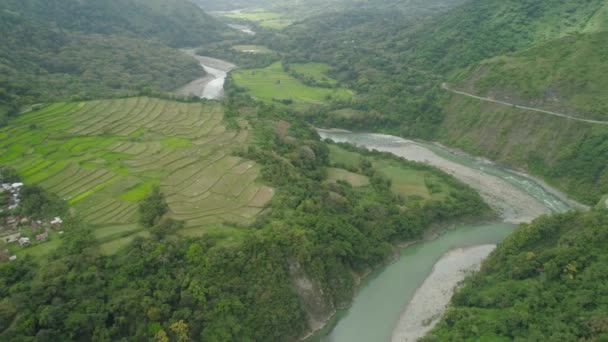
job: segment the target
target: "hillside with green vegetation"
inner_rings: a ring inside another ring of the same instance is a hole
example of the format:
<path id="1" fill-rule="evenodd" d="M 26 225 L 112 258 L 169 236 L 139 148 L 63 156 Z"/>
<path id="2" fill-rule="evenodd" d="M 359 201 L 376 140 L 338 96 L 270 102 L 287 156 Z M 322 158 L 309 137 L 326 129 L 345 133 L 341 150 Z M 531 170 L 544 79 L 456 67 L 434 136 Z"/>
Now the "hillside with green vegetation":
<path id="1" fill-rule="evenodd" d="M 444 143 L 523 169 L 542 177 L 586 204 L 593 205 L 608 192 L 608 125 L 580 122 L 503 105 L 485 102 L 458 94 L 445 93 L 442 107 L 445 117 L 438 131 L 437 138 Z M 608 109 L 605 89 L 607 85 L 602 73 L 606 66 L 608 51 L 604 43 L 608 38 L 606 32 L 574 35 L 542 44 L 536 47 L 513 54 L 494 58 L 473 66 L 455 75 L 450 81 L 451 87 L 479 95 L 548 110 L 552 110 L 576 117 L 606 120 Z"/>
<path id="2" fill-rule="evenodd" d="M 248 225 L 273 197 L 274 190 L 256 182 L 261 169 L 254 162 L 233 156 L 234 151 L 247 145 L 250 135 L 245 121 L 233 122 L 233 129 L 227 129 L 222 107 L 217 104 L 181 103 L 141 97 L 116 100 L 53 104 L 38 111 L 18 116 L 9 127 L 0 130 L 0 163 L 14 167 L 26 183 L 38 184 L 49 191 L 56 193 L 76 210 L 85 222 L 96 226 L 95 235 L 110 246 L 121 245 L 133 239 L 132 234 L 141 232 L 136 226 L 138 203 L 158 185 L 166 197 L 171 218 L 184 221 L 184 229 L 179 233 L 189 235 L 202 235 L 205 231 L 204 226 L 226 222 Z"/>
<path id="3" fill-rule="evenodd" d="M 498 247 L 483 264 L 482 271 L 469 277 L 453 298 L 451 305 L 439 324 L 423 341 L 543 341 L 601 341 L 608 338 L 608 304 L 605 300 L 608 296 L 608 254 L 605 247 L 608 242 L 608 211 L 604 209 L 586 214 L 572 213 L 541 218 L 529 225 L 522 226 L 502 243 Z"/>
<path id="4" fill-rule="evenodd" d="M 174 1 L 162 0 L 150 1 L 128 0 L 76 1 L 41 1 L 37 0 L 17 1 L 10 0 L 0 3 L 0 34 L 3 38 L 0 49 L 0 126 L 6 123 L 7 117 L 16 115 L 25 105 L 56 100 L 100 98 L 123 95 L 134 95 L 145 89 L 160 91 L 170 91 L 204 74 L 196 61 L 169 47 L 183 47 L 221 39 L 225 33 L 226 26 L 185 0 Z"/>
<path id="5" fill-rule="evenodd" d="M 225 28 L 221 22 L 205 13 L 191 2 L 186 0 L 112 0 L 90 1 L 66 0 L 6 0 L 0 5 L 0 9 L 5 13 L 32 20 L 35 24 L 43 26 L 50 25 L 67 31 L 88 34 L 96 33 L 98 34 L 128 36 L 156 40 L 173 47 L 184 47 L 198 45 L 204 42 L 218 40 L 224 32 Z"/>
<path id="6" fill-rule="evenodd" d="M 234 86 L 234 92 L 245 92 L 254 98 L 270 103 L 274 102 L 287 107 L 299 110 L 306 109 L 312 106 L 326 104 L 332 101 L 347 101 L 353 97 L 353 91 L 340 87 L 336 81 L 326 74 L 327 66 L 322 64 L 287 64 L 276 62 L 265 68 L 245 69 L 237 70 L 231 74 L 231 80 Z"/>
<path id="7" fill-rule="evenodd" d="M 393 254 L 393 243 L 418 238 L 434 223 L 492 215 L 476 192 L 432 167 L 402 160 L 389 155 L 324 144 L 311 127 L 270 106 L 230 100 L 224 108 L 218 103 L 184 103 L 142 97 L 113 100 L 55 104 L 18 117 L 12 125 L 2 130 L 2 162 L 15 168 L 25 181 L 59 193 L 80 217 L 66 218 L 63 237 L 45 255 L 32 252 L 46 245 L 30 246 L 33 258 L 22 255 L 17 261 L 1 264 L 0 339 L 11 341 L 42 337 L 53 340 L 116 340 L 121 338 L 187 340 L 294 340 L 309 330 L 308 319 L 320 311 L 327 316 L 350 302 L 356 285 L 355 275 L 382 264 Z M 331 170 L 340 169 L 370 183 L 353 186 Z M 295 286 L 297 279 L 313 284 L 312 295 Z M 271 210 L 253 218 L 263 205 Z"/>
<path id="8" fill-rule="evenodd" d="M 487 60 L 468 68 L 449 80 L 452 87 L 486 97 L 490 97 L 513 103 L 565 113 L 576 117 L 603 120 L 608 119 L 608 80 L 602 76 L 608 72 L 608 46 L 604 43 L 608 42 L 608 31 L 588 34 L 576 34 L 548 42 L 520 52 Z"/>
<path id="9" fill-rule="evenodd" d="M 604 2 L 600 0 L 586 1 L 584 6 L 577 3 L 558 0 L 538 1 L 435 1 L 383 2 L 378 6 L 337 7 L 331 11 L 299 21 L 277 34 L 262 32 L 256 40 L 271 49 L 283 53 L 288 62 L 320 62 L 330 65 L 330 76 L 358 93 L 357 101 L 347 104 L 352 109 L 367 112 L 372 118 L 364 126 L 399 135 L 432 139 L 445 115 L 438 106 L 437 87 L 453 72 L 486 59 L 514 52 L 577 32 L 589 33 L 605 30 L 607 10 Z M 355 128 L 362 126 L 360 122 L 340 120 L 342 127 Z"/>
<path id="10" fill-rule="evenodd" d="M 433 18 L 427 23 L 417 28 L 407 38 L 407 50 L 414 52 L 405 57 L 405 62 L 436 71 L 451 71 L 457 68 L 464 67 L 484 59 L 520 50 L 541 42 L 563 37 L 568 34 L 579 32 L 590 32 L 608 29 L 607 4 L 601 0 L 589 0 L 582 3 L 557 0 L 531 1 L 507 0 L 509 1 L 471 1 L 449 12 Z"/>
<path id="11" fill-rule="evenodd" d="M 283 55 L 287 63 L 320 62 L 329 65 L 326 74 L 343 86 L 356 92 L 357 96 L 349 101 L 330 103 L 305 117 L 318 126 L 384 132 L 401 136 L 436 140 L 535 174 L 587 204 L 595 204 L 607 191 L 605 127 L 582 123 L 467 98 L 446 92 L 439 86 L 445 82 L 453 89 L 508 102 L 567 114 L 577 117 L 601 120 L 606 116 L 605 80 L 602 76 L 605 67 L 607 7 L 603 1 L 591 0 L 582 5 L 570 1 L 531 1 L 409 2 L 401 4 L 412 10 L 406 15 L 387 6 L 352 8 L 309 18 L 297 23 L 274 35 L 261 34 L 256 40 Z"/>
<path id="12" fill-rule="evenodd" d="M 252 1 L 120 0 L 81 1 L 6 0 L 0 6 L 0 127 L 0 153 L 0 182 L 23 181 L 18 208 L 8 209 L 11 197 L 0 191 L 0 233 L 6 233 L 9 223 L 34 240 L 30 247 L 0 242 L 0 288 L 0 341 L 297 341 L 350 304 L 363 277 L 396 257 L 400 244 L 418 240 L 455 223 L 495 219 L 495 214 L 476 191 L 436 168 L 383 153 L 320 140 L 313 126 L 340 127 L 434 140 L 537 175 L 581 201 L 597 207 L 592 212 L 549 215 L 521 228 L 495 251 L 479 273 L 469 277 L 454 298 L 449 311 L 426 341 L 607 340 L 606 261 L 608 170 L 608 126 L 563 119 L 463 96 L 441 89 L 441 84 L 476 94 L 606 120 L 605 70 L 608 8 L 604 0 L 567 1 L 559 0 L 376 0 Z M 197 54 L 230 60 L 241 67 L 228 76 L 222 101 L 176 98 L 163 93 L 204 75 L 199 63 L 174 48 L 198 46 Z M 36 222 L 60 215 L 64 222 L 45 239 L 37 239 Z M 225 23 L 245 23 L 254 27 L 255 36 L 226 30 Z M 208 16 L 194 4 L 215 10 L 249 9 Z"/>

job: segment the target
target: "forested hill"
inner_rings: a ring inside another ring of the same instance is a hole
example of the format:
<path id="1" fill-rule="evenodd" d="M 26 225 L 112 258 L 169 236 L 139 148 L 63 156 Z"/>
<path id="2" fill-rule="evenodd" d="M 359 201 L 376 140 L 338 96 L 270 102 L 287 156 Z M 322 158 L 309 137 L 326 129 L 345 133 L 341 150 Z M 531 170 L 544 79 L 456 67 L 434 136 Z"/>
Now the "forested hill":
<path id="1" fill-rule="evenodd" d="M 410 63 L 440 71 L 448 71 L 469 65 L 480 60 L 526 48 L 540 42 L 558 38 L 570 33 L 581 32 L 594 32 L 608 29 L 608 3 L 602 0 L 571 1 L 557 0 L 519 0 L 481 1 L 475 0 L 468 3 L 445 14 L 436 17 L 417 28 L 406 37 L 408 54 L 405 60 Z"/>
<path id="2" fill-rule="evenodd" d="M 574 213 L 542 218 L 527 226 L 520 227 L 513 235 L 506 239 L 484 263 L 481 272 L 469 277 L 456 295 L 441 322 L 423 341 L 608 341 L 608 253 L 606 247 L 608 240 L 608 211 L 604 210 L 586 214 Z"/>
<path id="3" fill-rule="evenodd" d="M 6 123 L 8 115 L 17 113 L 23 105 L 60 99 L 90 98 L 134 94 L 147 87 L 156 90 L 172 90 L 203 74 L 203 70 L 194 60 L 169 47 L 195 46 L 204 42 L 221 39 L 228 33 L 223 24 L 209 16 L 195 5 L 185 0 L 99 0 L 95 1 L 55 0 L 8 0 L 0 2 L 0 34 L 2 41 L 0 48 L 0 126 Z"/>
<path id="4" fill-rule="evenodd" d="M 491 97 L 523 105 L 538 107 L 567 113 L 576 117 L 608 121 L 608 80 L 605 76 L 608 72 L 608 31 L 585 34 L 574 34 L 534 46 L 535 47 L 512 54 L 493 58 L 467 68 L 449 80 L 450 84 L 460 89 L 482 96 Z"/>
<path id="5" fill-rule="evenodd" d="M 441 104 L 444 117 L 436 138 L 442 142 L 534 173 L 588 205 L 595 205 L 608 191 L 608 125 L 571 120 L 541 113 L 524 110 L 510 106 L 489 103 L 461 95 L 444 92 L 445 101 Z M 510 103 L 562 113 L 576 118 L 608 121 L 608 105 L 606 73 L 608 66 L 608 31 L 599 33 L 577 34 L 550 41 L 510 55 L 496 57 L 462 70 L 448 80 L 450 87 L 481 96 L 501 100 Z"/>
<path id="6" fill-rule="evenodd" d="M 607 191 L 608 172 L 605 167 L 606 141 L 608 134 L 604 128 L 552 116 L 534 115 L 521 110 L 460 97 L 440 89 L 444 81 L 459 89 L 515 103 L 598 120 L 606 116 L 605 79 L 602 72 L 606 66 L 605 51 L 608 27 L 608 3 L 600 0 L 577 2 L 557 0 L 535 1 L 502 1 L 496 0 L 446 1 L 425 1 L 394 2 L 393 6 L 359 7 L 334 12 L 297 22 L 265 40 L 266 46 L 285 53 L 287 62 L 317 61 L 331 64 L 330 75 L 358 93 L 357 98 L 349 103 L 340 103 L 314 118 L 316 125 L 381 131 L 397 135 L 435 140 L 534 173 L 591 206 Z M 347 119 L 331 116 L 331 110 L 347 107 L 366 113 Z M 589 151 L 585 156 L 578 151 Z"/>
<path id="7" fill-rule="evenodd" d="M 383 0 L 381 5 L 369 2 L 358 2 L 358 6 L 353 6 L 307 20 L 289 28 L 277 43 L 277 47 L 287 46 L 299 53 L 309 50 L 310 57 L 328 59 L 344 55 L 344 50 L 355 49 L 351 45 L 362 51 L 376 49 L 374 54 L 376 58 L 394 57 L 396 62 L 424 68 L 436 72 L 448 72 L 488 58 L 530 47 L 540 42 L 562 37 L 567 34 L 577 32 L 595 32 L 608 29 L 608 4 L 601 0 L 588 0 L 583 3 L 558 0 L 534 1 L 530 0 L 486 1 L 441 0 L 425 1 L 414 0 L 402 2 Z M 361 58 L 355 53 L 351 53 L 348 58 Z"/>
<path id="8" fill-rule="evenodd" d="M 270 5 L 270 0 L 224 0 L 220 1 L 214 0 L 194 0 L 192 1 L 201 7 L 206 10 L 213 11 L 217 11 L 236 10 L 246 8 L 253 8 Z"/>
<path id="9" fill-rule="evenodd" d="M 223 32 L 224 25 L 218 20 L 210 16 L 188 0 L 30 0 L 5 0 L 0 6 L 4 11 L 22 18 L 28 18 L 38 25 L 44 26 L 48 25 L 72 32 L 128 36 L 158 40 L 166 45 L 174 47 L 196 46 L 208 41 L 218 40 Z"/>

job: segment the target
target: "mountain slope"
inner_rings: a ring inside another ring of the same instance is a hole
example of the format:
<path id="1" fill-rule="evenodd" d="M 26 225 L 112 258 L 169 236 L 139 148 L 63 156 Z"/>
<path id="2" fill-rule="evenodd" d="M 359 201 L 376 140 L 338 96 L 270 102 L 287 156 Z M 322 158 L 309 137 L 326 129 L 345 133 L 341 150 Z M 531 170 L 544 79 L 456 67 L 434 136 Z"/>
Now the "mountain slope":
<path id="1" fill-rule="evenodd" d="M 608 211 L 604 210 L 587 214 L 573 213 L 542 218 L 529 225 L 523 226 L 499 245 L 495 252 L 484 262 L 481 272 L 469 277 L 454 297 L 452 303 L 439 325 L 423 341 L 439 341 L 605 341 L 608 337 L 608 304 L 605 299 L 608 295 L 608 253 L 605 246 L 608 241 Z"/>
<path id="2" fill-rule="evenodd" d="M 562 37 L 567 34 L 577 32 L 590 32 L 604 29 L 608 23 L 607 4 L 602 0 L 588 0 L 583 3 L 560 0 L 547 0 L 541 1 L 529 0 L 482 1 L 476 0 L 434 18 L 409 34 L 407 38 L 408 44 L 406 61 L 438 71 L 447 71 L 466 66 L 484 59 L 529 47 L 540 42 Z"/>
<path id="3" fill-rule="evenodd" d="M 0 5 L 0 9 L 25 17 L 43 25 L 48 24 L 71 32 L 92 33 L 135 36 L 141 38 L 154 39 L 172 47 L 179 47 L 199 45 L 204 42 L 217 40 L 223 32 L 224 25 L 214 18 L 208 15 L 195 5 L 187 0 L 103 0 L 99 1 L 89 0 L 80 1 L 76 0 L 6 0 Z"/>
<path id="4" fill-rule="evenodd" d="M 445 92 L 442 110 L 444 118 L 436 138 L 446 144 L 464 149 L 472 153 L 486 156 L 517 168 L 524 169 L 542 177 L 589 205 L 595 204 L 608 190 L 608 126 L 590 123 L 584 123 L 512 107 L 481 101 L 460 95 Z M 542 44 L 536 47 L 513 54 L 494 58 L 475 65 L 456 74 L 450 81 L 450 87 L 468 92 L 513 103 L 566 113 L 572 116 L 608 121 L 608 98 L 606 90 L 608 84 L 604 76 L 608 69 L 608 32 L 573 35 Z"/>
<path id="5" fill-rule="evenodd" d="M 22 105 L 54 99 L 103 97 L 133 94 L 144 88 L 165 91 L 172 90 L 202 75 L 203 71 L 195 60 L 167 46 L 184 46 L 195 45 L 223 37 L 225 26 L 186 0 L 125 0 L 75 1 L 8 0 L 0 3 L 0 33 L 3 43 L 0 48 L 0 126 L 6 123 L 7 116 L 16 114 Z"/>
<path id="6" fill-rule="evenodd" d="M 608 120 L 608 80 L 605 76 L 608 72 L 608 31 L 591 34 L 577 34 L 539 45 L 512 55 L 502 56 L 485 61 L 462 72 L 450 81 L 457 88 L 467 90 L 481 96 L 488 96 L 520 104 L 572 113 L 578 116 L 601 120 Z"/>

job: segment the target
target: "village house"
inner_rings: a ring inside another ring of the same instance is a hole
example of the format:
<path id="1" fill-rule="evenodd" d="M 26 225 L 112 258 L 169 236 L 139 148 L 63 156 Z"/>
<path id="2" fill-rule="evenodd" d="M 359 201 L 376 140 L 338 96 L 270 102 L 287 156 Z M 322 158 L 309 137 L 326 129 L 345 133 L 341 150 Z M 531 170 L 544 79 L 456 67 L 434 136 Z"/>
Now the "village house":
<path id="1" fill-rule="evenodd" d="M 22 247 L 30 246 L 31 244 L 31 242 L 29 238 L 27 237 L 20 237 L 18 241 L 19 245 Z"/>
<path id="2" fill-rule="evenodd" d="M 21 233 L 17 232 L 14 232 L 7 235 L 2 236 L 0 237 L 0 241 L 2 241 L 5 243 L 11 243 L 15 242 L 19 240 L 21 236 Z"/>
<path id="3" fill-rule="evenodd" d="M 20 190 L 23 186 L 25 184 L 21 183 L 16 183 L 8 184 L 10 183 L 5 183 L 0 185 L 2 192 L 7 192 L 11 195 L 8 207 L 8 210 L 12 210 L 17 209 L 20 203 Z"/>
<path id="4" fill-rule="evenodd" d="M 54 226 L 56 227 L 54 228 L 58 228 L 63 222 L 61 218 L 60 217 L 56 217 L 49 223 Z"/>
<path id="5" fill-rule="evenodd" d="M 36 240 L 39 241 L 46 241 L 46 240 L 48 237 L 48 232 L 47 232 L 40 234 L 36 235 Z"/>

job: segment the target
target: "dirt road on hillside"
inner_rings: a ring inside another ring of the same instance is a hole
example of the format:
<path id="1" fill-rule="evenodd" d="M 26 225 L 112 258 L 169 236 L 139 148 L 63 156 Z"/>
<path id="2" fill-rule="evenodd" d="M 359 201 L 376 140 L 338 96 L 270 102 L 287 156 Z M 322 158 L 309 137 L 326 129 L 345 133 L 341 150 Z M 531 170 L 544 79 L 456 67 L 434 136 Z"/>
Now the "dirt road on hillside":
<path id="1" fill-rule="evenodd" d="M 503 105 L 524 110 L 537 112 L 576 121 L 594 124 L 608 125 L 608 121 L 602 121 L 587 119 L 579 118 L 571 115 L 549 111 L 541 109 L 518 105 L 513 103 L 510 103 L 489 98 L 479 96 L 461 91 L 459 91 L 449 88 L 447 84 L 443 83 L 441 86 L 444 90 L 460 95 L 484 101 Z"/>

